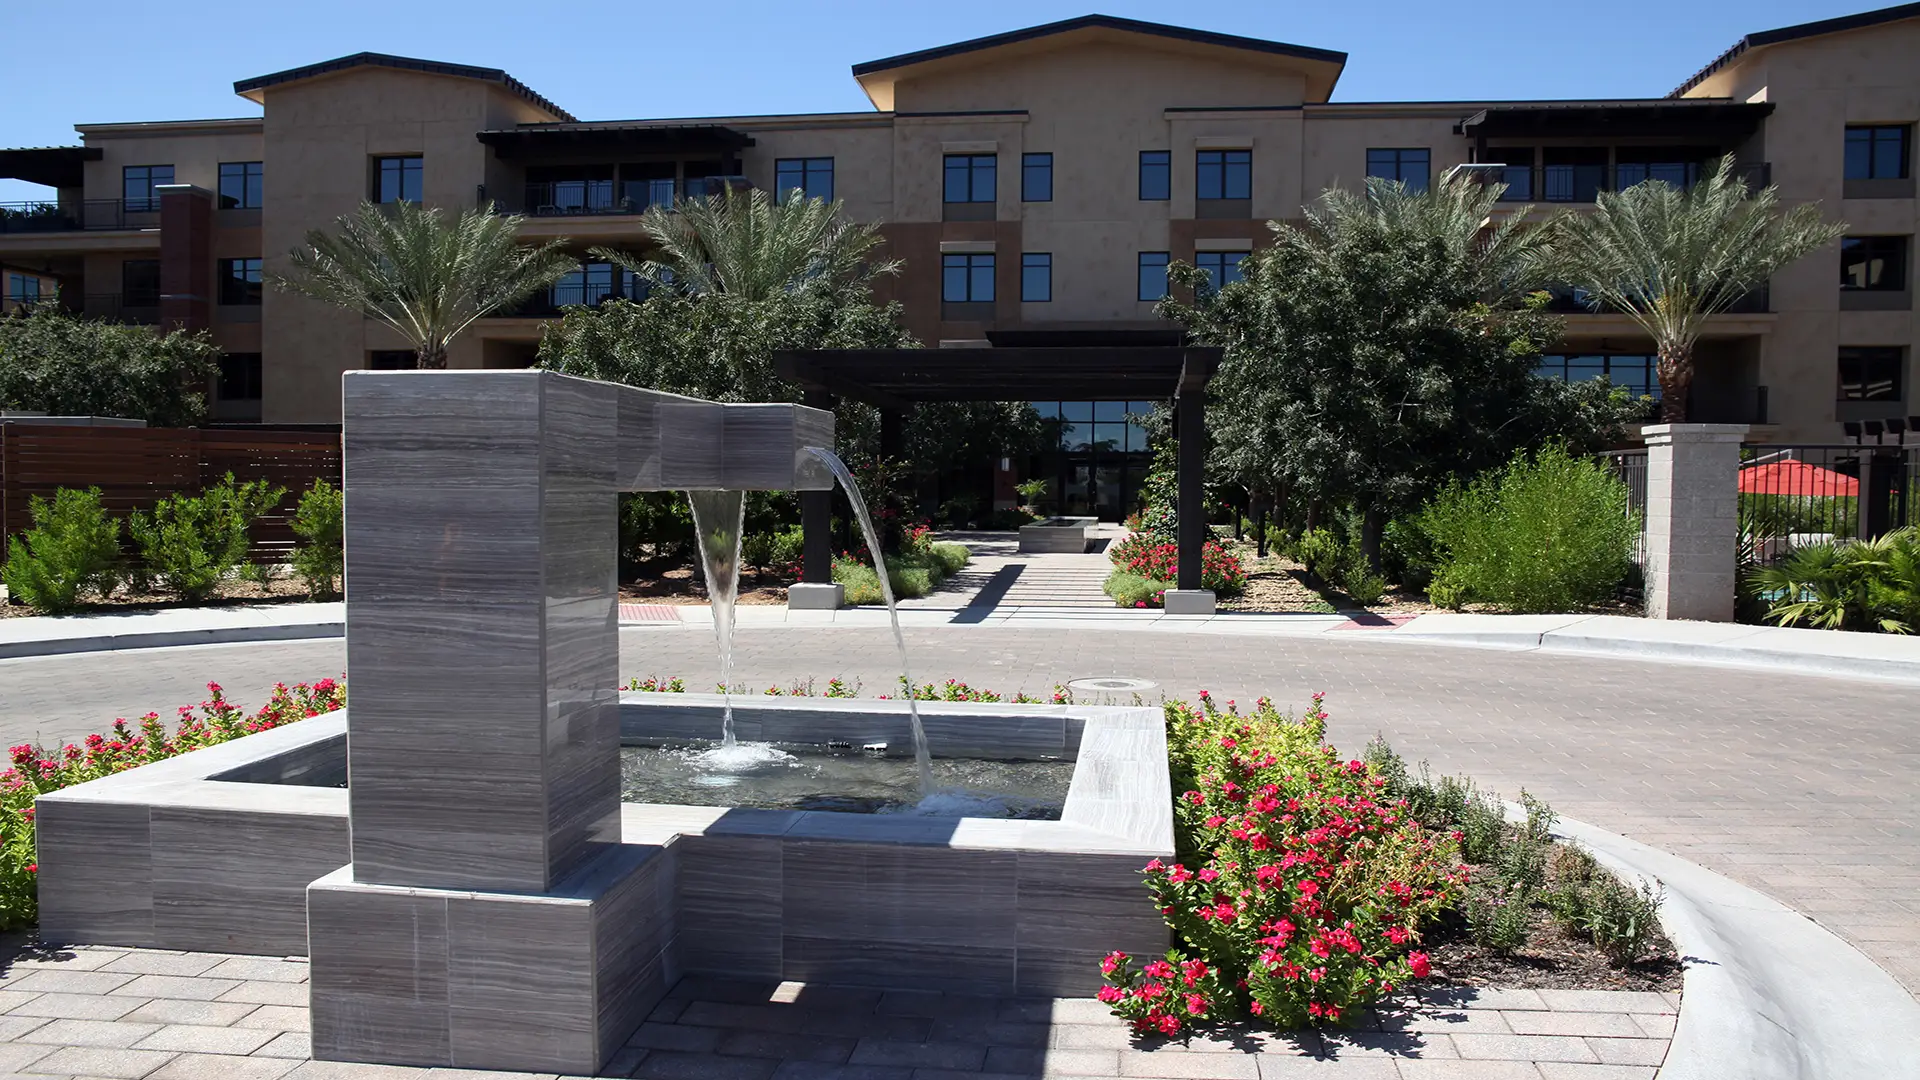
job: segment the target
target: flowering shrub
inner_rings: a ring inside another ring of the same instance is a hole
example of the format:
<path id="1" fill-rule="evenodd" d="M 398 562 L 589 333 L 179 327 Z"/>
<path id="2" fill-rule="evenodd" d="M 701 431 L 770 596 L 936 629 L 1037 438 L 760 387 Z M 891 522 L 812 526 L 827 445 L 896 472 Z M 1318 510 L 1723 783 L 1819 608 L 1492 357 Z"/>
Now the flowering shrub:
<path id="1" fill-rule="evenodd" d="M 1467 878 L 1454 837 L 1427 831 L 1382 792 L 1386 782 L 1362 761 L 1344 761 L 1323 740 L 1326 718 L 1319 695 L 1298 720 L 1279 714 L 1265 698 L 1244 716 L 1229 701 L 1223 710 L 1204 692 L 1198 707 L 1174 701 L 1166 705 L 1170 765 L 1176 792 L 1176 863 L 1150 862 L 1143 873 L 1180 944 L 1165 957 L 1138 968 L 1129 957 L 1115 953 L 1102 966 L 1110 984 L 1100 995 L 1138 1030 L 1175 1034 L 1191 1021 L 1251 1013 L 1281 1027 L 1334 1024 L 1431 969 L 1417 949 L 1421 927 L 1456 902 Z"/>
<path id="2" fill-rule="evenodd" d="M 1019 693 L 1007 697 L 997 692 L 973 687 L 958 679 L 949 679 L 943 684 L 926 683 L 910 689 L 904 677 L 900 681 L 902 693 L 895 695 L 877 695 L 878 700 L 911 696 L 916 700 L 962 702 L 998 702 L 1072 704 L 1072 693 L 1066 687 L 1056 684 L 1049 698 L 1041 698 Z M 763 696 L 819 697 L 845 699 L 859 697 L 859 685 L 834 677 L 826 683 L 824 690 L 817 690 L 812 680 L 794 682 L 785 686 L 771 685 L 761 692 Z M 644 680 L 630 679 L 624 688 L 631 691 L 667 693 L 685 693 L 686 685 L 683 679 L 651 676 Z M 715 687 L 716 692 L 724 691 L 724 687 Z"/>
<path id="3" fill-rule="evenodd" d="M 1110 557 L 1117 567 L 1116 580 L 1126 575 L 1139 580 L 1141 584 L 1125 582 L 1133 588 L 1109 587 L 1108 592 L 1123 606 L 1161 606 L 1165 584 L 1178 581 L 1178 546 L 1174 543 L 1161 541 L 1146 533 L 1135 532 L 1111 548 Z M 1217 541 L 1209 540 L 1202 547 L 1201 587 L 1222 596 L 1236 595 L 1245 588 L 1246 574 L 1243 564 Z M 1117 580 L 1111 585 L 1123 584 Z"/>
<path id="4" fill-rule="evenodd" d="M 181 706 L 172 729 L 153 712 L 134 723 L 119 718 L 108 733 L 89 735 L 78 744 L 68 743 L 56 752 L 25 744 L 10 748 L 12 767 L 0 775 L 0 930 L 31 925 L 37 916 L 36 863 L 34 836 L 34 798 L 39 795 L 341 708 L 346 703 L 344 682 L 326 678 L 311 684 L 277 685 L 267 703 L 251 715 L 226 700 L 218 683 L 208 683 L 209 697 L 196 708 Z"/>

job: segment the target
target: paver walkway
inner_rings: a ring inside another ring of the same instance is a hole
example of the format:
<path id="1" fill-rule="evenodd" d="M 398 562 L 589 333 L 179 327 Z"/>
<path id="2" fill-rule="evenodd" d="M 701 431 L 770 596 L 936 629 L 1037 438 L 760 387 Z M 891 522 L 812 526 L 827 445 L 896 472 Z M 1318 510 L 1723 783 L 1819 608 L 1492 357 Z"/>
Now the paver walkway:
<path id="1" fill-rule="evenodd" d="M 991 998 L 687 978 L 663 1001 L 601 1075 L 670 1080 L 1030 1080 L 1041 1077 L 1149 1077 L 1238 1080 L 1651 1080 L 1668 1051 L 1678 1000 L 1671 995 L 1540 991 L 1436 991 L 1410 1006 L 1370 1015 L 1353 1032 L 1281 1035 L 1234 1028 L 1180 1042 L 1138 1041 L 1099 1002 L 1083 999 Z M 17 955 L 0 972 L 0 1071 L 32 1077 L 118 1077 L 133 1080 L 409 1080 L 554 1076 L 412 1069 L 310 1061 L 305 961 L 83 947 Z"/>
<path id="2" fill-rule="evenodd" d="M 1018 608 L 1114 609 L 1114 604 L 1102 587 L 1113 566 L 1103 550 L 1085 554 L 1021 554 L 1015 537 L 1008 533 L 941 533 L 938 539 L 966 543 L 973 555 L 967 566 L 925 597 L 900 602 L 902 609 L 966 610 L 971 614 Z M 1113 542 L 1125 532 L 1117 526 L 1107 525 L 1096 531 L 1099 541 Z"/>

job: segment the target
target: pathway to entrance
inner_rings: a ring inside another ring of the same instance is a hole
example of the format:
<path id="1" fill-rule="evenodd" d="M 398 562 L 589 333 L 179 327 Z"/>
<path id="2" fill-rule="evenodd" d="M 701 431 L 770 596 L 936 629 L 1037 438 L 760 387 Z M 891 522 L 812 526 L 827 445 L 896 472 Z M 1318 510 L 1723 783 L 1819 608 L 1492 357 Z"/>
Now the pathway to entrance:
<path id="1" fill-rule="evenodd" d="M 1106 523 L 1095 532 L 1095 550 L 1086 554 L 1021 554 L 1015 534 L 1006 532 L 955 532 L 939 534 L 937 540 L 964 543 L 973 554 L 967 566 L 926 597 L 901 602 L 901 608 L 966 611 L 971 615 L 1006 614 L 1021 608 L 1112 609 L 1115 603 L 1104 592 L 1103 583 L 1113 568 L 1104 548 L 1126 535 L 1123 527 Z"/>

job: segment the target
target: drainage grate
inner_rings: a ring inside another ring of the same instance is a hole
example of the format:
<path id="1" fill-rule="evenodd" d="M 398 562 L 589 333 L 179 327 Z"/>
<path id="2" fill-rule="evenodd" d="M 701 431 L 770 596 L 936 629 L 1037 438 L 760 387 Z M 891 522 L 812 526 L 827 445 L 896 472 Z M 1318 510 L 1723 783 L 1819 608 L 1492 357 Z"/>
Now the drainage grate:
<path id="1" fill-rule="evenodd" d="M 1078 678 L 1067 683 L 1068 688 L 1077 691 L 1100 693 L 1113 693 L 1142 692 L 1157 688 L 1157 683 L 1147 679 L 1120 677 Z"/>

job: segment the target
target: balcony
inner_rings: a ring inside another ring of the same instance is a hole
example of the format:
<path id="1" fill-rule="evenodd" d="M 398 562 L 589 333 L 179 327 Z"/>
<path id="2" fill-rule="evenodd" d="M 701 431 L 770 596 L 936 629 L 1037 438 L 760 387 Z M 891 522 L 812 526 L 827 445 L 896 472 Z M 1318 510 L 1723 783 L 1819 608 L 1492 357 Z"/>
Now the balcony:
<path id="1" fill-rule="evenodd" d="M 140 325 L 157 325 L 160 321 L 160 301 L 157 295 L 139 295 L 127 296 L 115 294 L 86 294 L 83 303 L 84 314 L 89 318 Z"/>
<path id="2" fill-rule="evenodd" d="M 0 234 L 52 233 L 125 230 L 157 228 L 159 224 L 159 199 L 120 200 L 83 200 L 64 205 L 48 202 L 0 203 Z"/>
<path id="3" fill-rule="evenodd" d="M 1689 188 L 1705 175 L 1711 163 L 1699 161 L 1678 161 L 1674 162 L 1559 163 L 1536 166 L 1507 165 L 1500 180 L 1507 185 L 1500 202 L 1592 203 L 1600 191 L 1619 191 L 1648 180 L 1660 180 Z M 1736 165 L 1736 175 L 1754 192 L 1770 184 L 1770 162 Z M 1499 162 L 1500 147 L 1487 149 L 1488 161 Z"/>
<path id="4" fill-rule="evenodd" d="M 535 217 L 557 217 L 640 214 L 654 205 L 671 209 L 677 200 L 721 194 L 728 189 L 741 189 L 750 186 L 744 176 L 730 175 L 687 178 L 683 181 L 670 178 L 621 180 L 592 179 L 531 183 L 524 185 L 521 213 Z"/>
<path id="5" fill-rule="evenodd" d="M 1548 290 L 1552 297 L 1545 310 L 1559 314 L 1593 315 L 1619 314 L 1618 310 L 1608 307 L 1595 307 L 1589 300 L 1589 295 L 1584 290 L 1557 286 Z M 1764 284 L 1738 299 L 1725 313 L 1739 315 L 1766 314 L 1770 313 L 1769 287 Z"/>
<path id="6" fill-rule="evenodd" d="M 607 264 L 595 264 L 595 271 L 584 280 L 578 275 L 571 275 L 547 290 L 509 308 L 497 309 L 488 315 L 492 318 L 558 318 L 570 307 L 597 307 L 609 301 L 624 299 L 638 301 L 645 298 L 648 291 L 646 282 L 622 271 L 606 276 L 597 271 Z"/>

